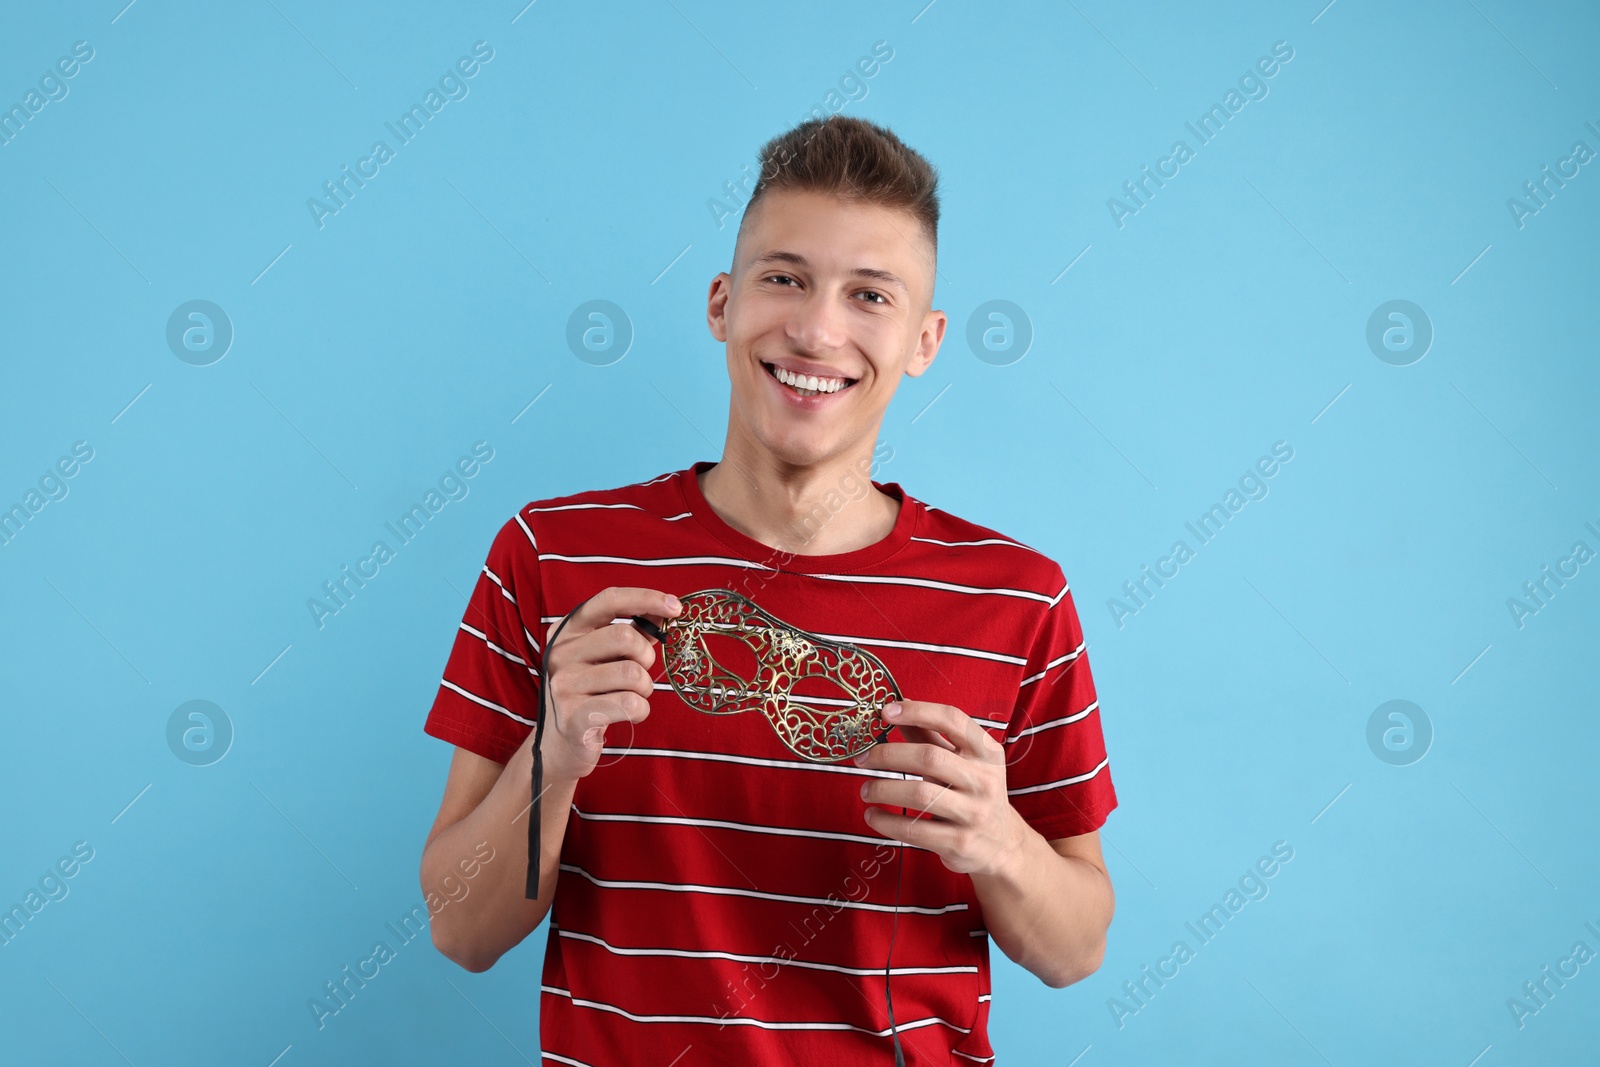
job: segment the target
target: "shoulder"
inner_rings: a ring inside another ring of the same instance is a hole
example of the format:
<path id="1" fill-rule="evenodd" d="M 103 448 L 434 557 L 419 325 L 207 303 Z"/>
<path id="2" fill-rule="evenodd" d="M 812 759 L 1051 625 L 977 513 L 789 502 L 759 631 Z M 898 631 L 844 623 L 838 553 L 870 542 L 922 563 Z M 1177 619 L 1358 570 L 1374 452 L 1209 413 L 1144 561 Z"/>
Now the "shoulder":
<path id="1" fill-rule="evenodd" d="M 1048 599 L 1047 607 L 1054 606 L 1067 592 L 1067 581 L 1061 565 L 1046 552 L 993 528 L 961 517 L 922 500 L 924 520 L 913 534 L 913 541 L 939 559 L 948 561 L 951 568 L 983 577 L 988 584 L 1001 584 L 1030 591 Z"/>
<path id="2" fill-rule="evenodd" d="M 665 504 L 678 495 L 676 481 L 680 472 L 673 471 L 662 474 L 640 481 L 614 487 L 587 490 L 530 501 L 522 510 L 523 514 L 554 514 L 600 508 L 637 509 L 649 510 Z"/>
<path id="3" fill-rule="evenodd" d="M 614 487 L 586 490 L 531 500 L 503 523 L 496 539 L 527 544 L 538 550 L 540 532 L 561 533 L 572 531 L 580 534 L 597 524 L 615 525 L 620 520 L 635 518 L 657 521 L 671 519 L 681 510 L 682 498 L 677 480 L 681 472 L 673 471 L 660 474 L 647 479 Z"/>

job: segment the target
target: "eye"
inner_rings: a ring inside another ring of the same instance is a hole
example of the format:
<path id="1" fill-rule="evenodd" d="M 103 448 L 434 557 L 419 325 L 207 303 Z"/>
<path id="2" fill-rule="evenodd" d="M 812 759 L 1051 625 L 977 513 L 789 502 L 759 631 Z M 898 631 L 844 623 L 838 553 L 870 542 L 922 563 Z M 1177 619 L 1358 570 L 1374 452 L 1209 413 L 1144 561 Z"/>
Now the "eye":
<path id="1" fill-rule="evenodd" d="M 860 295 L 875 297 L 878 299 L 867 302 L 887 304 L 889 301 L 885 295 L 875 290 L 864 290 Z"/>
<path id="2" fill-rule="evenodd" d="M 772 274 L 763 279 L 769 281 L 776 279 L 782 279 L 791 282 L 795 282 L 795 279 L 788 275 L 782 274 Z"/>

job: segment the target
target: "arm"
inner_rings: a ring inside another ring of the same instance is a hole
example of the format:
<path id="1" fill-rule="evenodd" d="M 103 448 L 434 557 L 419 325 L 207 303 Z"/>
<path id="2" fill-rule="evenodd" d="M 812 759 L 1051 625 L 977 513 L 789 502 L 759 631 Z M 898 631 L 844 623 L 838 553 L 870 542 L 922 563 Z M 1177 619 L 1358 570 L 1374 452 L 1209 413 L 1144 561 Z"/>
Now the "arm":
<path id="1" fill-rule="evenodd" d="M 1007 956 L 1056 989 L 1093 974 L 1101 963 L 1115 900 L 1098 843 L 1098 831 L 1049 842 L 1031 827 L 1008 799 L 1006 754 L 1002 745 L 959 708 L 935 703 L 904 700 L 887 705 L 884 716 L 912 740 L 878 744 L 855 759 L 856 766 L 903 772 L 916 778 L 870 780 L 861 787 L 867 824 L 884 835 L 936 852 L 949 870 L 970 875 L 991 936 Z M 889 811 L 898 806 L 917 816 Z"/>
<path id="2" fill-rule="evenodd" d="M 525 876 L 528 858 L 527 823 L 532 801 L 532 732 L 506 766 L 459 747 L 455 749 L 439 813 L 428 835 L 422 856 L 421 879 L 424 892 L 434 891 L 479 842 L 489 842 L 495 861 L 483 865 L 468 896 L 437 914 L 431 924 L 432 941 L 442 954 L 469 971 L 484 971 L 540 925 L 553 902 L 561 849 L 576 783 L 545 778 L 541 826 L 540 899 L 525 899 Z"/>
<path id="3" fill-rule="evenodd" d="M 468 971 L 484 971 L 540 925 L 554 902 L 564 836 L 578 781 L 596 768 L 609 724 L 620 721 L 641 722 L 647 717 L 654 684 L 649 671 L 655 657 L 654 644 L 631 625 L 611 625 L 616 618 L 643 614 L 659 622 L 682 611 L 680 604 L 659 591 L 629 587 L 607 587 L 569 612 L 571 626 L 559 619 L 547 632 L 542 684 L 550 686 L 543 735 L 538 900 L 525 899 L 535 731 L 530 729 L 505 765 L 457 746 L 439 812 L 424 846 L 420 876 L 425 896 L 437 888 L 482 841 L 493 847 L 492 861 L 483 863 L 467 892 L 435 915 L 430 927 L 435 947 Z M 538 689 L 534 686 L 517 704 L 531 715 L 537 710 Z M 550 640 L 561 629 L 559 642 Z"/>
<path id="4" fill-rule="evenodd" d="M 1105 955 L 1106 935 L 1114 910 L 1114 892 L 1101 854 L 1098 831 L 1049 841 L 1017 817 L 1018 841 L 1006 859 L 991 873 L 973 873 L 972 880 L 983 909 L 990 936 L 1007 956 L 1053 988 L 1061 988 L 1086 978 L 1098 969 Z"/>

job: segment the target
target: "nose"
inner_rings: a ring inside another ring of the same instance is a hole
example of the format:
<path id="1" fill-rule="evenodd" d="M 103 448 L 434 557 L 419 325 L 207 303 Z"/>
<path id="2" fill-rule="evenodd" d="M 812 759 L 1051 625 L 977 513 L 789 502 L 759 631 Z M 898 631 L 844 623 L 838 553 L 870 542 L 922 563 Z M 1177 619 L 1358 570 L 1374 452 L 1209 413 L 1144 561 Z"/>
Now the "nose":
<path id="1" fill-rule="evenodd" d="M 804 298 L 795 304 L 785 328 L 787 338 L 798 353 L 815 354 L 838 349 L 845 344 L 844 309 L 834 293 L 824 288 L 818 288 L 806 294 Z"/>

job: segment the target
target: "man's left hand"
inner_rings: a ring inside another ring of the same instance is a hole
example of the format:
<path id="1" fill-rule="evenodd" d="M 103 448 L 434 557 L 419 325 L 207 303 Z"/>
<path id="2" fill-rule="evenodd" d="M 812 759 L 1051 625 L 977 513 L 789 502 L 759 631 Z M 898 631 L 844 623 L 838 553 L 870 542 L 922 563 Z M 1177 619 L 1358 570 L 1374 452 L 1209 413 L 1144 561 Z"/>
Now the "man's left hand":
<path id="1" fill-rule="evenodd" d="M 950 871 L 968 874 L 997 874 L 1021 851 L 1029 828 L 1007 798 L 1005 747 L 960 708 L 936 703 L 902 699 L 885 707 L 885 720 L 899 727 L 909 741 L 880 743 L 854 759 L 858 767 L 917 775 L 922 780 L 872 779 L 861 787 L 861 797 L 870 804 L 865 811 L 866 823 L 883 835 L 936 852 Z M 904 807 L 908 813 L 887 810 Z M 925 811 L 930 818 L 916 817 Z"/>

